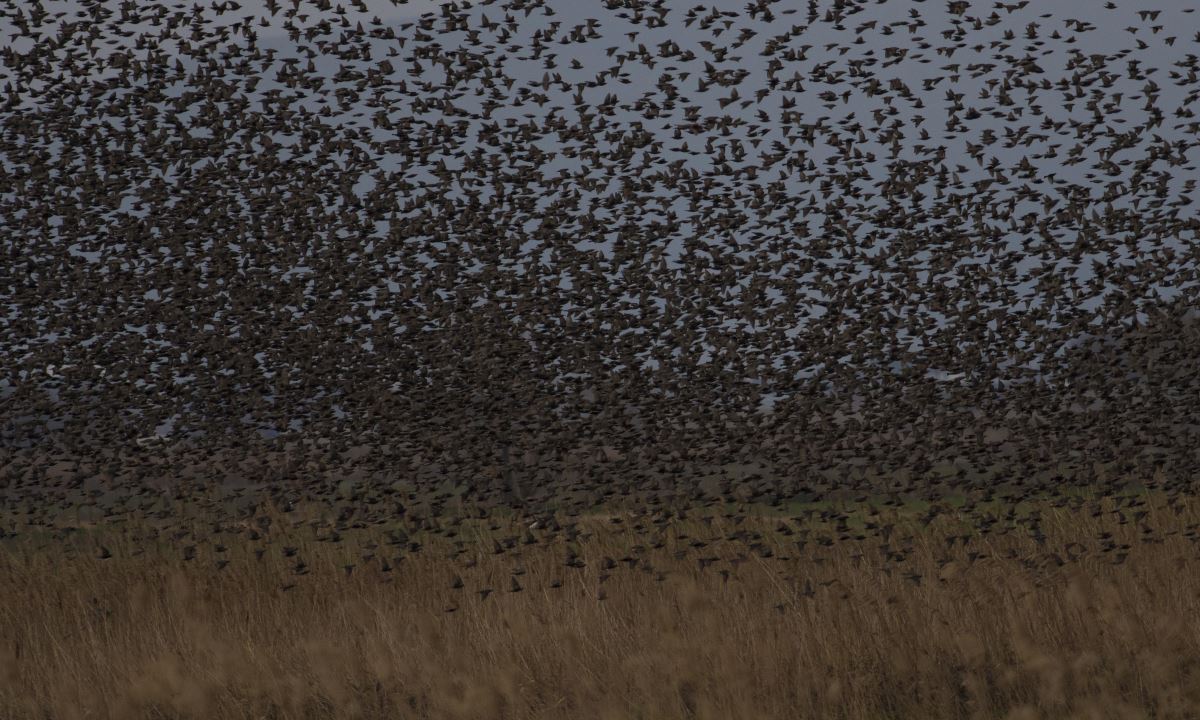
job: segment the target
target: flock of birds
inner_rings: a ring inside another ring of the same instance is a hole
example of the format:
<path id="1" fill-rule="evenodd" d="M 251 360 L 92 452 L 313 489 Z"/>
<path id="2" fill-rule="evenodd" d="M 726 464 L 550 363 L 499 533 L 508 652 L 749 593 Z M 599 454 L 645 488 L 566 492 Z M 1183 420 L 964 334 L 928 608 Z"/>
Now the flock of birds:
<path id="1" fill-rule="evenodd" d="M 936 482 L 1191 477 L 1197 464 L 1194 298 L 1199 227 L 1194 204 L 1199 23 L 1189 7 L 1154 11 L 1112 1 L 1080 17 L 1060 16 L 1033 2 L 776 2 L 690 6 L 666 0 L 444 2 L 414 18 L 363 1 L 179 2 L 8 0 L 3 7 L 0 79 L 0 433 L 10 502 L 58 478 L 77 487 L 188 477 L 271 484 L 307 494 L 352 476 L 399 480 L 512 505 L 570 496 L 591 504 L 642 493 L 685 499 L 715 488 L 767 501 L 873 484 L 920 489 Z"/>

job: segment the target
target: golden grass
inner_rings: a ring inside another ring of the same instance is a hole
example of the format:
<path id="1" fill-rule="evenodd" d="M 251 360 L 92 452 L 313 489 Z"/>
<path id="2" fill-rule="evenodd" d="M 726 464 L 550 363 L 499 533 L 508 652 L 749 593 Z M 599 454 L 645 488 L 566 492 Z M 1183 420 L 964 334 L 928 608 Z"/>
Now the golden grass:
<path id="1" fill-rule="evenodd" d="M 757 512 L 693 511 L 686 517 L 582 517 L 574 540 L 513 517 L 463 523 L 456 538 L 428 529 L 412 533 L 418 552 L 376 527 L 342 527 L 340 542 L 325 542 L 329 527 L 278 513 L 270 534 L 251 540 L 247 530 L 165 523 L 156 536 L 148 519 L 56 537 L 44 529 L 0 542 L 0 718 L 29 718 L 865 718 L 1193 718 L 1200 715 L 1200 583 L 1194 542 L 1200 503 L 1148 495 L 1141 521 L 1121 523 L 1111 501 L 1036 504 L 1043 540 L 1024 532 L 1026 513 L 983 533 L 980 517 L 949 508 L 927 526 L 898 509 L 862 512 L 874 530 L 839 529 L 833 521 L 786 521 Z M 583 567 L 568 567 L 568 551 L 577 552 Z M 876 530 L 889 522 L 894 527 L 885 541 Z M 518 540 L 497 554 L 496 541 Z"/>

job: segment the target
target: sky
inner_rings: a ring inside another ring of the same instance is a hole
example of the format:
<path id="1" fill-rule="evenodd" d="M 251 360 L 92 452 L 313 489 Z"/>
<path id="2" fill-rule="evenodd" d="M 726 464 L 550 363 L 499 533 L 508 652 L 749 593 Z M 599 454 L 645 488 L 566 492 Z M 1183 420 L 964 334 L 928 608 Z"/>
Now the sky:
<path id="1" fill-rule="evenodd" d="M 808 3 L 773 3 L 773 21 L 748 20 L 743 5 L 720 5 L 711 21 L 712 7 L 688 2 L 662 2 L 671 21 L 654 28 L 621 4 L 553 1 L 543 4 L 458 4 L 513 29 L 508 40 L 487 48 L 495 38 L 444 29 L 438 3 L 368 1 L 365 10 L 341 3 L 350 26 L 378 18 L 401 37 L 413 38 L 421 13 L 434 13 L 427 39 L 406 46 L 457 48 L 480 55 L 529 91 L 524 102 L 495 108 L 488 121 L 545 124 L 550 117 L 578 121 L 577 91 L 592 108 L 611 100 L 610 127 L 621 130 L 621 140 L 639 128 L 665 144 L 654 160 L 704 172 L 723 162 L 734 168 L 757 164 L 764 149 L 787 141 L 798 120 L 782 113 L 789 102 L 801 121 L 830 128 L 871 127 L 878 112 L 907 132 L 903 139 L 864 129 L 856 143 L 866 173 L 854 183 L 866 199 L 855 217 L 860 235 L 878 230 L 878 249 L 849 252 L 835 241 L 826 264 L 844 263 L 843 282 L 856 282 L 876 271 L 868 260 L 899 240 L 895 228 L 877 227 L 871 210 L 888 207 L 877 183 L 897 162 L 916 161 L 929 152 L 942 153 L 963 187 L 982 187 L 992 176 L 989 165 L 1010 169 L 1024 165 L 1023 180 L 992 186 L 997 205 L 1011 201 L 1014 217 L 1047 215 L 1052 209 L 1018 192 L 1022 187 L 1052 195 L 1051 186 L 1081 193 L 1080 217 L 1119 211 L 1128 203 L 1129 166 L 1117 167 L 1109 179 L 1097 177 L 1094 166 L 1103 156 L 1114 162 L 1145 159 L 1157 148 L 1178 151 L 1182 166 L 1196 161 L 1195 128 L 1170 111 L 1188 106 L 1194 86 L 1180 80 L 1195 52 L 1200 20 L 1188 2 L 1158 2 L 1151 17 L 1142 3 L 968 3 L 960 16 L 942 2 L 874 2 L 839 22 L 822 18 L 835 3 L 818 2 L 818 20 L 808 21 Z M 930 289 L 989 279 L 1005 286 L 987 289 L 986 300 L 1017 317 L 1040 299 L 1041 283 L 1055 273 L 1087 284 L 1097 263 L 1115 265 L 1114 280 L 1078 301 L 1084 309 L 1096 309 L 1124 278 L 1120 268 L 1129 268 L 1151 295 L 1138 301 L 1165 302 L 1194 287 L 1195 236 L 1109 240 L 1071 260 L 1045 260 L 1024 249 L 1029 236 L 1005 230 L 999 241 L 915 249 L 909 255 L 917 281 Z M 781 179 L 789 195 L 808 199 L 818 208 L 801 230 L 771 216 L 733 237 L 688 223 L 664 246 L 665 261 L 681 266 L 688 238 L 748 258 L 772 238 L 784 240 L 823 230 L 839 189 L 785 174 Z M 602 189 L 587 191 L 599 220 L 614 226 L 652 203 L 683 218 L 720 215 L 721 187 L 699 214 L 661 185 L 630 190 L 615 180 Z M 682 113 L 646 117 L 668 83 L 699 116 L 729 116 L 747 123 L 685 152 L 671 134 Z M 1015 120 L 983 114 L 948 131 L 955 94 L 967 103 L 992 104 L 1013 68 L 1035 62 L 1050 88 L 1034 94 L 1010 86 L 1009 100 L 1023 115 Z M 808 304 L 797 312 L 793 337 L 825 313 L 828 295 L 807 281 L 821 277 L 821 269 L 802 275 L 787 265 L 770 275 L 762 302 L 779 303 L 787 283 L 801 282 Z M 137 52 L 127 44 L 151 23 L 121 20 L 120 2 L 104 2 L 115 14 L 100 27 L 102 61 L 117 52 Z M 798 74 L 798 85 L 755 100 L 751 89 L 765 87 L 773 58 L 763 55 L 765 46 L 799 26 L 780 46 L 802 54 L 777 74 L 785 80 Z M 249 1 L 234 11 L 225 1 L 167 5 L 188 13 L 198 6 L 210 31 L 270 12 Z M 403 173 L 413 184 L 430 183 L 439 164 L 455 170 L 463 161 L 451 152 L 434 152 L 415 167 L 385 156 L 374 159 L 379 170 Z M 551 135 L 535 142 L 546 152 L 541 177 L 581 173 L 581 159 L 563 151 L 572 145 Z M 413 84 L 442 84 L 446 74 L 433 62 L 401 53 L 392 74 Z M 257 27 L 258 44 L 286 56 L 302 52 L 280 23 L 293 3 L 283 1 L 269 28 Z M 1102 86 L 1071 87 L 1071 78 L 1092 69 L 1066 63 L 1124 50 L 1129 54 L 1107 68 Z M 360 101 L 334 112 L 328 123 L 344 128 L 359 124 L 380 141 L 391 132 L 368 122 L 377 109 Z M 443 119 L 436 110 L 415 108 L 403 93 L 382 94 L 384 114 L 429 125 Z M 866 93 L 861 86 L 842 97 L 848 81 L 866 68 L 887 87 L 906 86 L 912 93 L 905 101 Z M 954 322 L 930 306 L 928 295 L 897 296 L 892 310 L 899 316 L 928 315 L 941 325 Z M 1127 138 L 1120 133 L 1146 116 L 1141 106 L 1149 92 L 1167 115 L 1153 133 Z M 1195 174 L 1179 170 L 1163 179 L 1166 198 L 1187 197 L 1175 212 L 1194 215 L 1189 186 Z M 470 85 L 432 92 L 466 113 L 479 113 L 483 101 Z M 125 251 L 88 238 L 70 238 L 81 261 L 103 264 L 106 254 Z M 1098 114 L 1109 135 L 1104 142 L 1083 146 L 1071 131 L 1072 123 L 1092 121 Z M 697 80 L 709 69 L 746 77 L 730 103 L 732 88 L 699 88 Z M 1150 280 L 1139 254 L 1158 247 L 1177 254 L 1175 263 Z M 821 135 L 804 153 L 818 168 L 837 158 L 838 150 Z M 1017 255 L 1017 275 L 1007 280 L 990 275 L 988 265 L 1008 252 Z M 614 236 L 580 237 L 576 247 L 612 257 Z M 0 29 L 7 36 L 31 6 L 9 2 Z M 303 2 L 295 22 L 300 33 L 324 15 L 313 3 Z M 608 193 L 631 191 L 639 201 L 605 209 L 593 201 Z M 562 45 L 571 28 L 589 23 L 601 38 Z M 313 60 L 317 72 L 333 78 L 344 62 L 322 54 Z M 74 16 L 85 5 L 73 1 L 41 3 L 48 12 Z M 643 49 L 655 58 L 653 69 L 631 58 L 617 68 L 615 56 Z M 542 54 L 527 51 L 531 36 L 555 32 Z M 371 65 L 385 58 L 393 41 L 373 40 Z M 744 26 L 755 30 L 741 46 L 718 54 L 712 48 L 729 47 Z M 296 138 L 279 135 L 276 152 L 286 162 Z M 282 87 L 268 71 L 254 92 L 260 95 Z M 617 73 L 600 87 L 577 89 L 608 70 Z M 312 269 L 301 260 L 282 274 L 302 278 Z M 370 191 L 374 180 L 365 172 L 353 187 L 361 195 Z M 763 186 L 777 175 L 767 171 L 742 183 Z M 673 45 L 696 56 L 691 61 L 665 55 Z M 381 288 L 394 292 L 402 278 L 380 276 Z M 528 232 L 537 227 L 536 213 L 512 232 Z M 7 384 L 29 378 L 34 368 L 20 368 Z M 137 216 L 130 199 L 112 212 Z M 29 52 L 31 39 L 12 43 L 14 52 Z M 561 286 L 570 289 L 577 278 L 560 271 Z M 93 70 L 97 80 L 116 72 L 100 65 Z M 748 291 L 743 282 L 731 280 L 730 294 Z M 951 34 L 957 22 L 968 31 L 959 40 Z M 697 19 L 684 26 L 683 17 L 697 7 Z M 1071 245 L 1077 238 L 1058 235 L 1055 242 Z M 476 134 L 485 121 L 466 119 Z M 552 265 L 554 253 L 547 249 L 540 260 Z M 316 109 L 319 96 L 300 101 Z M 618 147 L 600 138 L 601 151 Z M 522 251 L 539 249 L 531 239 Z M 730 30 L 713 35 L 728 20 Z"/>

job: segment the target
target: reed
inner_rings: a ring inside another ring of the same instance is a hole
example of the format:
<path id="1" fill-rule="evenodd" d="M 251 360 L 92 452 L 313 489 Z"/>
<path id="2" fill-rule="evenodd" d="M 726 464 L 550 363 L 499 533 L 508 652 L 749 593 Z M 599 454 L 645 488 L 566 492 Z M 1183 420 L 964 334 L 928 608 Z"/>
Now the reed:
<path id="1" fill-rule="evenodd" d="M 410 527 L 402 543 L 390 526 L 325 527 L 312 515 L 279 513 L 268 531 L 203 515 L 186 522 L 138 519 L 71 532 L 48 528 L 7 538 L 0 547 L 0 716 L 7 718 L 1110 718 L 1189 718 L 1200 712 L 1200 585 L 1194 544 L 1200 504 L 1191 498 L 1145 495 L 1135 512 L 1122 499 L 1029 502 L 1010 522 L 988 525 L 997 512 L 946 507 L 934 517 L 875 505 L 791 516 L 749 508 L 703 508 L 684 514 L 597 513 L 573 519 L 570 531 L 536 527 L 518 515 Z"/>

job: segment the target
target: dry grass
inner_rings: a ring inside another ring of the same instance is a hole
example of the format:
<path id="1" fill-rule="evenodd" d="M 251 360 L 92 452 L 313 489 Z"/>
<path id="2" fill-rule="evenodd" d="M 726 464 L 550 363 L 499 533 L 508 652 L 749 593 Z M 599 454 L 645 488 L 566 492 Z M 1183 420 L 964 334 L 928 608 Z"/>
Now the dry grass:
<path id="1" fill-rule="evenodd" d="M 251 540 L 248 531 L 193 521 L 190 535 L 172 539 L 187 524 L 134 519 L 60 536 L 33 530 L 0 543 L 0 717 L 9 718 L 1144 718 L 1192 718 L 1200 714 L 1200 585 L 1194 542 L 1200 502 L 1147 495 L 1140 521 L 1121 524 L 1112 500 L 1033 504 L 1044 539 L 1025 531 L 1029 511 L 981 532 L 993 510 L 946 510 L 926 526 L 901 509 L 861 510 L 847 526 L 815 517 L 797 522 L 750 511 L 692 511 L 687 518 L 600 516 L 580 518 L 577 538 L 539 528 L 528 532 L 517 517 L 462 523 L 456 538 L 437 531 L 412 531 L 418 552 L 379 527 L 343 528 L 339 543 L 322 540 L 330 530 L 297 513 L 277 515 L 271 533 Z M 568 567 L 568 549 L 577 551 L 583 567 Z"/>

